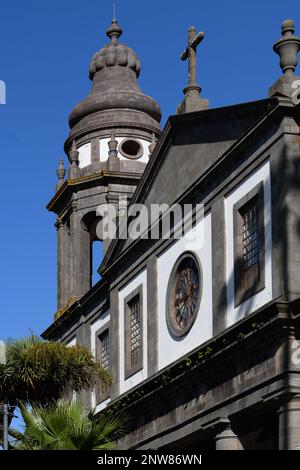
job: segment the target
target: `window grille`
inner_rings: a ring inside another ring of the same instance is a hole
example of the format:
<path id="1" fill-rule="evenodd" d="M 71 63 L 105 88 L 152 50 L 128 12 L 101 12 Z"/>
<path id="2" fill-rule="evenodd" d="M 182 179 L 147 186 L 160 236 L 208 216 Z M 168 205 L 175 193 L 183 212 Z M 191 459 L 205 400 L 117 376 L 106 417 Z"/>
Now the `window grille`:
<path id="1" fill-rule="evenodd" d="M 130 341 L 131 363 L 131 367 L 135 366 L 138 361 L 139 357 L 139 351 L 141 344 L 141 325 L 140 304 L 140 300 L 139 296 L 135 297 L 130 304 Z"/>
<path id="2" fill-rule="evenodd" d="M 259 263 L 259 222 L 258 205 L 256 200 L 254 200 L 247 207 L 242 214 L 242 227 L 243 249 L 243 268 L 244 272 Z"/>
<path id="3" fill-rule="evenodd" d="M 105 332 L 101 334 L 99 338 L 100 340 L 100 365 L 106 370 L 110 369 L 109 368 L 109 357 L 110 353 L 109 340 L 109 335 L 108 331 L 105 331 Z"/>

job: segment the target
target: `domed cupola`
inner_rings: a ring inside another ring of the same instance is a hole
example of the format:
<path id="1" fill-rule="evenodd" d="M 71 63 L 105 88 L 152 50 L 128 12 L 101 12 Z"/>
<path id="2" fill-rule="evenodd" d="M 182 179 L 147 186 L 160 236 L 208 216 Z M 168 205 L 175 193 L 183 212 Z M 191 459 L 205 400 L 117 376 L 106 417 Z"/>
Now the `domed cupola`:
<path id="1" fill-rule="evenodd" d="M 141 69 L 141 65 L 138 57 L 133 50 L 124 44 L 118 43 L 118 39 L 122 34 L 122 30 L 115 20 L 113 20 L 112 24 L 106 33 L 112 42 L 104 47 L 93 56 L 90 66 L 90 79 L 93 80 L 96 73 L 106 67 L 119 66 L 128 67 L 134 71 L 137 77 L 139 76 Z"/>
<path id="2" fill-rule="evenodd" d="M 74 108 L 70 115 L 69 121 L 71 130 L 70 135 L 65 144 L 65 149 L 68 156 L 74 140 L 79 156 L 79 169 L 86 168 L 85 174 L 101 168 L 108 159 L 109 153 L 108 143 L 113 135 L 117 142 L 118 155 L 121 161 L 139 161 L 144 164 L 148 161 L 151 151 L 149 147 L 152 141 L 159 137 L 160 131 L 161 110 L 156 101 L 142 92 L 137 82 L 141 69 L 140 61 L 136 53 L 129 47 L 119 42 L 119 38 L 122 34 L 122 29 L 114 19 L 106 33 L 111 42 L 105 46 L 93 56 L 90 65 L 89 76 L 93 83 L 89 95 Z"/>

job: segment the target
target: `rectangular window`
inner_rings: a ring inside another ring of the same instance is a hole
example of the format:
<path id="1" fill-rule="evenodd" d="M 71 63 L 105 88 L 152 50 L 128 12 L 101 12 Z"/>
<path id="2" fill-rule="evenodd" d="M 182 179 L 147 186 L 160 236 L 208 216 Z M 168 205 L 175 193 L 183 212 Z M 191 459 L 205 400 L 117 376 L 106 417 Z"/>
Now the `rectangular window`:
<path id="1" fill-rule="evenodd" d="M 142 318 L 143 320 L 142 303 L 142 285 L 125 299 L 125 379 L 142 369 L 143 357 Z"/>
<path id="2" fill-rule="evenodd" d="M 259 238 L 259 216 L 258 199 L 254 198 L 241 212 L 242 220 L 242 227 L 243 249 L 243 271 L 245 272 L 250 269 L 255 265 L 259 264 L 259 247 L 260 243 Z"/>
<path id="3" fill-rule="evenodd" d="M 141 345 L 141 327 L 140 318 L 141 320 L 140 313 L 140 303 L 139 294 L 129 303 L 130 313 L 130 345 L 131 365 L 132 369 L 137 365 L 139 356 L 139 352 Z"/>
<path id="4" fill-rule="evenodd" d="M 107 329 L 106 331 L 99 336 L 100 346 L 100 365 L 106 370 L 110 369 L 109 368 L 109 355 L 110 351 L 109 342 L 109 334 Z"/>
<path id="5" fill-rule="evenodd" d="M 264 203 L 263 182 L 251 191 L 234 206 L 234 250 L 235 264 L 234 268 L 235 290 L 235 307 L 257 293 L 265 287 L 265 264 L 264 255 L 265 251 L 264 240 Z"/>
<path id="6" fill-rule="evenodd" d="M 99 334 L 97 334 L 97 344 L 96 357 L 100 364 L 105 370 L 109 371 L 110 367 L 110 345 L 109 330 L 107 329 Z M 96 388 L 96 399 L 97 403 L 101 402 L 108 398 L 110 394 L 110 386 L 101 382 Z"/>

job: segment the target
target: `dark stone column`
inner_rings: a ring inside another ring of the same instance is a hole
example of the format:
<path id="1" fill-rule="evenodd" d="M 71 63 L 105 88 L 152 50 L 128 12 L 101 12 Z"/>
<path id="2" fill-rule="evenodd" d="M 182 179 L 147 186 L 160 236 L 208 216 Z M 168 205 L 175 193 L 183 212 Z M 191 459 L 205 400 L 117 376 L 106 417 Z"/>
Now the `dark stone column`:
<path id="1" fill-rule="evenodd" d="M 281 406 L 278 412 L 279 416 L 279 450 L 294 450 L 300 446 L 300 396 L 295 396 Z"/>
<path id="2" fill-rule="evenodd" d="M 215 435 L 216 450 L 243 450 L 241 443 L 237 435 L 232 431 L 231 427 L 230 422 L 228 422 L 219 433 Z"/>
<path id="3" fill-rule="evenodd" d="M 64 255 L 64 229 L 62 221 L 58 218 L 55 225 L 57 230 L 57 309 L 62 308 L 65 303 L 65 293 L 62 285 L 64 277 L 64 265 L 63 261 Z"/>
<path id="4" fill-rule="evenodd" d="M 77 201 L 75 200 L 72 204 L 72 213 L 70 219 L 71 245 L 72 247 L 71 277 L 72 281 L 72 298 L 77 299 L 86 293 L 91 288 L 91 239 L 90 234 L 84 225 L 81 219 L 81 215 L 77 210 Z"/>
<path id="5" fill-rule="evenodd" d="M 57 231 L 57 306 L 58 310 L 64 307 L 67 303 L 71 295 L 70 282 L 70 239 L 67 224 L 63 223 L 61 219 L 57 219 L 56 225 Z"/>
<path id="6" fill-rule="evenodd" d="M 79 291 L 79 284 L 78 280 L 79 276 L 79 261 L 80 245 L 78 221 L 77 206 L 77 202 L 73 200 L 72 207 L 72 212 L 70 218 L 70 225 L 71 247 L 71 275 L 72 297 L 75 299 L 80 296 Z"/>

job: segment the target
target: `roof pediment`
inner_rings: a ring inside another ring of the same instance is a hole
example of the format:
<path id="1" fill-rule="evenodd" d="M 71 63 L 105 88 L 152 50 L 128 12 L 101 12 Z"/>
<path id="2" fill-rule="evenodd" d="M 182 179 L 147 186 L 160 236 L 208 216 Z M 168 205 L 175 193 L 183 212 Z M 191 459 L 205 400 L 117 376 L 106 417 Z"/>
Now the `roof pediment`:
<path id="1" fill-rule="evenodd" d="M 166 204 L 171 205 L 179 201 L 183 194 L 187 194 L 197 181 L 227 153 L 254 127 L 279 103 L 277 97 L 233 106 L 206 110 L 170 117 L 159 140 L 154 152 L 136 189 L 131 204 L 143 204 L 149 209 L 152 204 Z M 100 268 L 101 273 L 105 272 L 133 242 L 129 240 L 116 240 L 111 242 Z"/>

